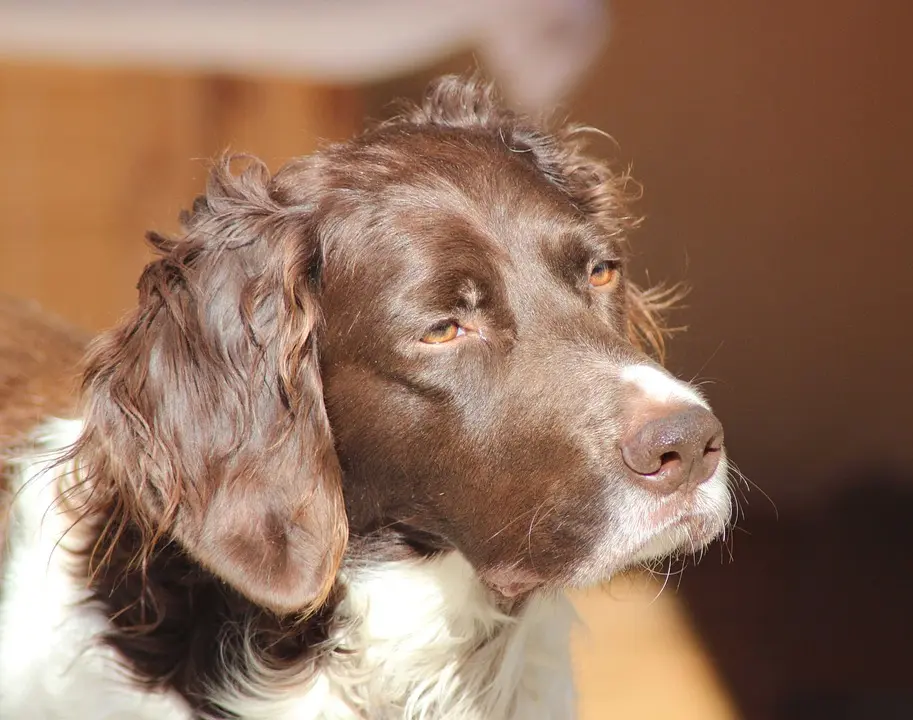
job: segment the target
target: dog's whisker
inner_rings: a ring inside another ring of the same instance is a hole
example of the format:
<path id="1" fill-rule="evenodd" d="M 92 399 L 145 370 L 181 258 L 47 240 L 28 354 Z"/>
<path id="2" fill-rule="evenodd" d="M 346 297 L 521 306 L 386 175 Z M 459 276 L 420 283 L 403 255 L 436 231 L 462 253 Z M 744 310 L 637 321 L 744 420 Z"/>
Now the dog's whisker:
<path id="1" fill-rule="evenodd" d="M 777 519 L 779 519 L 779 511 L 776 504 L 769 494 L 764 491 L 760 486 L 750 480 L 738 467 L 734 462 L 730 460 L 730 467 L 738 479 L 739 478 L 745 485 L 746 491 L 750 492 L 752 488 L 756 489 L 769 503 L 773 510 Z"/>
<path id="2" fill-rule="evenodd" d="M 492 535 L 487 538 L 487 542 L 489 542 L 514 525 L 522 520 L 528 515 L 532 513 L 533 514 L 538 511 L 538 508 L 526 510 L 510 520 Z"/>
<path id="3" fill-rule="evenodd" d="M 668 570 L 664 573 L 664 577 L 663 582 L 653 599 L 647 605 L 652 605 L 660 598 L 668 583 L 671 572 L 671 566 L 673 561 L 671 555 L 668 559 Z"/>
<path id="4" fill-rule="evenodd" d="M 700 367 L 694 375 L 690 382 L 693 383 L 694 379 L 702 374 L 705 369 L 716 356 L 725 343 L 725 341 L 720 341 L 716 348 L 710 355 L 707 359 Z"/>

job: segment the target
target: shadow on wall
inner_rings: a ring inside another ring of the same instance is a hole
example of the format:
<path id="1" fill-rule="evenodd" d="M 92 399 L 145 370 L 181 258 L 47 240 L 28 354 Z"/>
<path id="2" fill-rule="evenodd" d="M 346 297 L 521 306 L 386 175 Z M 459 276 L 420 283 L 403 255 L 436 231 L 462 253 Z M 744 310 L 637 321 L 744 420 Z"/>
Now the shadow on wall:
<path id="1" fill-rule="evenodd" d="M 641 209 L 648 219 L 634 240 L 639 266 L 656 278 L 685 278 L 695 289 L 676 319 L 692 328 L 672 342 L 672 368 L 687 377 L 712 380 L 704 388 L 724 422 L 730 451 L 743 472 L 774 498 L 780 518 L 755 490 L 742 531 L 734 535 L 734 562 L 722 565 L 710 558 L 684 574 L 682 593 L 746 719 L 913 717 L 908 655 L 913 631 L 913 586 L 906 574 L 913 539 L 913 477 L 909 469 L 910 435 L 913 430 L 913 275 L 913 213 L 910 201 L 913 129 L 913 3 L 852 0 L 747 3 L 612 0 L 613 33 L 608 52 L 577 96 L 575 115 L 612 133 L 646 190 Z"/>
<path id="2" fill-rule="evenodd" d="M 673 369 L 713 381 L 706 389 L 726 426 L 729 446 L 741 469 L 782 504 L 817 499 L 847 477 L 847 470 L 877 464 L 905 473 L 913 414 L 912 333 L 908 331 L 913 308 L 913 213 L 910 209 L 910 168 L 913 164 L 913 50 L 908 31 L 913 25 L 913 4 L 852 0 L 746 3 L 613 0 L 613 34 L 608 52 L 577 96 L 574 115 L 612 132 L 646 190 L 640 209 L 648 218 L 634 240 L 640 264 L 655 278 L 686 278 L 695 290 L 676 319 L 692 328 L 672 343 Z"/>
<path id="3" fill-rule="evenodd" d="M 913 718 L 913 687 L 909 667 L 909 647 L 913 632 L 913 583 L 909 579 L 910 551 L 913 545 L 913 476 L 895 477 L 875 472 L 846 478 L 846 489 L 801 512 L 790 510 L 777 517 L 759 504 L 733 536 L 734 563 L 719 564 L 711 557 L 684 573 L 680 589 L 707 647 L 746 720 L 827 718 L 857 720 Z"/>

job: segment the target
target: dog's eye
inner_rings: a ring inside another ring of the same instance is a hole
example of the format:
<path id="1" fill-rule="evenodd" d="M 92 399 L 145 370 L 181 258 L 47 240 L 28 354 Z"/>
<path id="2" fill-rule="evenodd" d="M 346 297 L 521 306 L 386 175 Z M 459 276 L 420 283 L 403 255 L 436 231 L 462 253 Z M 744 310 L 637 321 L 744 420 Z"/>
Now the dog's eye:
<path id="1" fill-rule="evenodd" d="M 456 321 L 448 321 L 432 327 L 421 339 L 422 342 L 428 344 L 439 344 L 449 342 L 462 335 L 465 335 L 465 331 Z"/>
<path id="2" fill-rule="evenodd" d="M 619 262 L 607 260 L 599 262 L 590 270 L 589 283 L 593 288 L 608 288 L 612 286 L 618 277 L 619 271 Z"/>

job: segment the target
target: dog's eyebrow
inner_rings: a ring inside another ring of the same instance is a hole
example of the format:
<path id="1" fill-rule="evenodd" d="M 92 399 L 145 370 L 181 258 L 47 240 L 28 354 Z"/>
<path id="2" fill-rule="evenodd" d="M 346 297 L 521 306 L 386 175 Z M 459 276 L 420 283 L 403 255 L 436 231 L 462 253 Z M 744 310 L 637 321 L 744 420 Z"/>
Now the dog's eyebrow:
<path id="1" fill-rule="evenodd" d="M 477 282 L 471 278 L 467 278 L 460 289 L 459 293 L 462 303 L 465 303 L 465 310 L 471 310 L 475 309 L 484 301 L 484 292 Z"/>
<path id="2" fill-rule="evenodd" d="M 570 266 L 577 268 L 585 266 L 589 261 L 602 255 L 615 256 L 620 256 L 618 245 L 610 236 L 600 234 L 591 228 L 584 227 L 563 230 L 554 234 L 543 235 L 540 239 L 540 248 L 543 257 L 553 272 L 562 273 Z"/>
<path id="3" fill-rule="evenodd" d="M 471 312 L 482 308 L 490 298 L 489 283 L 494 282 L 494 278 L 484 278 L 475 273 L 470 268 L 454 269 L 443 274 L 442 281 L 424 284 L 424 290 L 434 297 L 440 309 L 446 307 L 456 311 Z"/>
<path id="4" fill-rule="evenodd" d="M 588 249 L 593 252 L 602 252 L 617 249 L 617 240 L 589 224 L 586 224 L 568 229 L 558 235 L 557 240 L 570 245 L 574 244 Z"/>

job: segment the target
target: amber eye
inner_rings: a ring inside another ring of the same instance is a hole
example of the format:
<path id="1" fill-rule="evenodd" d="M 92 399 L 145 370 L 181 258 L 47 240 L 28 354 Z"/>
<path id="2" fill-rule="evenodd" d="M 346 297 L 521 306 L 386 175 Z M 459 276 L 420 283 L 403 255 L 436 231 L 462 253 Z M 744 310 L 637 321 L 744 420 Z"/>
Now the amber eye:
<path id="1" fill-rule="evenodd" d="M 438 344 L 450 342 L 460 335 L 466 332 L 454 321 L 449 321 L 440 324 L 430 329 L 421 339 L 422 342 L 428 344 Z"/>
<path id="2" fill-rule="evenodd" d="M 592 287 L 601 288 L 610 286 L 615 280 L 618 274 L 618 263 L 614 261 L 602 261 L 593 266 L 590 272 L 589 283 Z"/>

